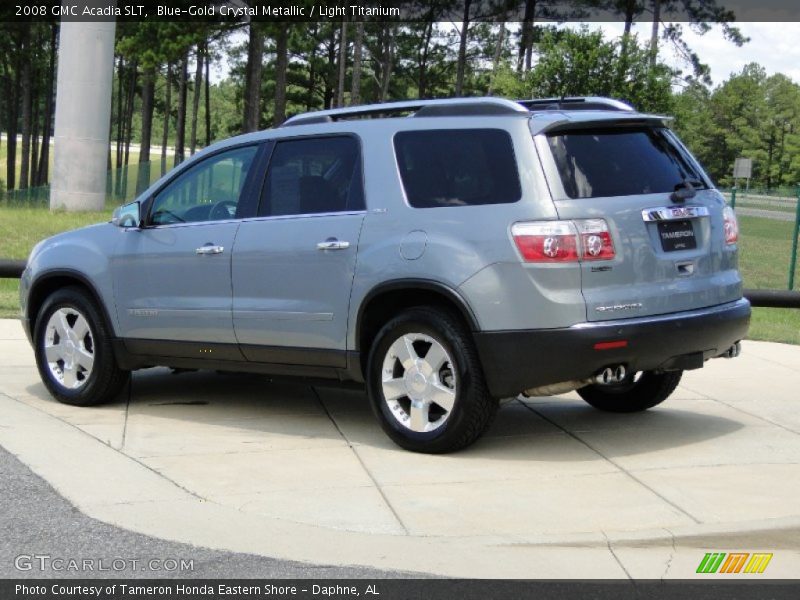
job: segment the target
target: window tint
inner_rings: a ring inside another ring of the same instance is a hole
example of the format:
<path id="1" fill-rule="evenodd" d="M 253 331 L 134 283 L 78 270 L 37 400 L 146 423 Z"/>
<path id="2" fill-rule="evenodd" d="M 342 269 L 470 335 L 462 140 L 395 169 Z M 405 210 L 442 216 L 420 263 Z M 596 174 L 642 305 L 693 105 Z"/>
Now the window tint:
<path id="1" fill-rule="evenodd" d="M 699 175 L 667 137 L 664 129 L 640 128 L 636 129 L 603 129 L 572 131 L 548 136 L 548 142 L 554 158 L 566 193 L 569 198 L 586 198 L 672 192 L 678 184 L 688 179 L 695 187 L 705 187 Z"/>
<path id="2" fill-rule="evenodd" d="M 520 200 L 521 191 L 516 163 L 510 136 L 502 130 L 488 129 L 471 129 L 467 130 L 434 130 L 401 132 L 395 135 L 394 145 L 403 185 L 410 205 L 419 208 L 511 203 Z"/>
<path id="3" fill-rule="evenodd" d="M 259 216 L 273 216 L 324 213 L 364 209 L 364 203 L 359 144 L 355 138 L 343 137 L 310 138 L 281 141 L 277 143 L 272 155 L 259 209 Z"/>
<path id="4" fill-rule="evenodd" d="M 150 213 L 150 224 L 159 224 L 223 220 L 235 217 L 242 189 L 257 151 L 257 146 L 249 146 L 221 153 L 211 157 L 190 168 L 156 195 Z"/>

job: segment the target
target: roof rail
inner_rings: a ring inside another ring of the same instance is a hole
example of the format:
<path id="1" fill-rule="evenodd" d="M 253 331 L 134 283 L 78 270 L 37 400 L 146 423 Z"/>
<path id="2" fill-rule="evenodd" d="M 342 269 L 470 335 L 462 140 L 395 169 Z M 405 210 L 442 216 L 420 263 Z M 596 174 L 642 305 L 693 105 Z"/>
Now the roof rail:
<path id="1" fill-rule="evenodd" d="M 343 119 L 363 117 L 397 116 L 405 114 L 417 117 L 444 116 L 501 115 L 528 114 L 527 108 L 514 101 L 500 98 L 482 97 L 480 98 L 465 98 L 434 100 L 421 100 L 356 106 L 304 113 L 290 118 L 281 125 L 282 127 L 330 122 Z"/>
<path id="2" fill-rule="evenodd" d="M 603 97 L 564 97 L 562 98 L 532 99 L 528 100 L 517 100 L 519 104 L 532 111 L 559 110 L 603 110 L 624 111 L 629 112 L 634 111 L 633 107 L 626 103 L 614 99 Z"/>

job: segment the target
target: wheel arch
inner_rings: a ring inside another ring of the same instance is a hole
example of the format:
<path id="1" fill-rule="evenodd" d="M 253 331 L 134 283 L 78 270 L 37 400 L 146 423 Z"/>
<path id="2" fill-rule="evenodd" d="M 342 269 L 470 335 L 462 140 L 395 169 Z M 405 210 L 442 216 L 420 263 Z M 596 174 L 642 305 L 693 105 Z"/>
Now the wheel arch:
<path id="1" fill-rule="evenodd" d="M 453 288 L 437 281 L 421 279 L 400 279 L 382 283 L 371 289 L 365 296 L 360 305 L 357 315 L 355 333 L 356 350 L 359 354 L 361 373 L 365 374 L 369 349 L 381 326 L 400 311 L 411 307 L 432 305 L 448 309 L 456 315 L 471 332 L 479 331 L 480 327 L 474 313 L 465 298 Z"/>
<path id="2" fill-rule="evenodd" d="M 32 336 L 35 331 L 36 323 L 41 308 L 49 296 L 56 291 L 68 286 L 74 286 L 84 289 L 95 303 L 104 319 L 109 331 L 114 332 L 114 325 L 106 306 L 101 300 L 101 296 L 91 281 L 81 272 L 69 269 L 57 269 L 44 272 L 37 276 L 31 285 L 26 306 L 26 318 L 29 324 L 29 328 Z"/>

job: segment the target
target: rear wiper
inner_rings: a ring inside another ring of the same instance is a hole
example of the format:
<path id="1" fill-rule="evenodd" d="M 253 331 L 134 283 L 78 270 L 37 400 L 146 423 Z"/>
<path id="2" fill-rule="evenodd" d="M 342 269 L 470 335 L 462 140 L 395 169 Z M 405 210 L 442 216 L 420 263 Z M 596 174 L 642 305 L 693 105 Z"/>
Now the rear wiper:
<path id="1" fill-rule="evenodd" d="M 674 190 L 670 196 L 670 200 L 675 203 L 681 203 L 687 200 L 694 198 L 696 194 L 696 189 L 694 185 L 696 183 L 704 187 L 704 183 L 696 180 L 686 179 L 675 185 Z"/>
<path id="2" fill-rule="evenodd" d="M 690 184 L 696 189 L 701 188 L 699 189 L 704 189 L 707 187 L 705 182 L 697 178 L 690 178 L 683 179 L 683 181 L 676 184 L 674 189 L 676 190 L 680 187 L 684 187 L 688 184 Z"/>

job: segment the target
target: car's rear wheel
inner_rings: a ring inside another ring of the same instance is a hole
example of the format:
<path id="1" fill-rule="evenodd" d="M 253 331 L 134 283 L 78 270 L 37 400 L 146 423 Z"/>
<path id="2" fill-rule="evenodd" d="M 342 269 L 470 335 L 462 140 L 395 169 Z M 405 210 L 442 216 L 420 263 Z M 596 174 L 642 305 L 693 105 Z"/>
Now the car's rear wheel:
<path id="1" fill-rule="evenodd" d="M 597 409 L 610 412 L 625 413 L 638 412 L 654 407 L 668 398 L 678 386 L 682 376 L 683 371 L 673 371 L 664 373 L 642 372 L 631 374 L 619 383 L 602 385 L 593 384 L 577 390 L 578 394 L 589 404 Z"/>
<path id="2" fill-rule="evenodd" d="M 427 453 L 447 453 L 466 447 L 480 437 L 490 425 L 496 412 L 497 402 L 488 392 L 474 345 L 468 331 L 456 317 L 447 311 L 431 307 L 421 307 L 407 310 L 384 325 L 379 332 L 370 350 L 367 371 L 367 387 L 372 406 L 384 430 L 395 443 L 408 450 Z"/>
<path id="3" fill-rule="evenodd" d="M 50 393 L 62 403 L 79 406 L 91 406 L 106 402 L 117 396 L 129 378 L 129 372 L 119 369 L 113 354 L 109 330 L 95 303 L 87 293 L 78 287 L 68 287 L 51 294 L 44 303 L 36 320 L 34 336 L 36 361 L 42 380 Z"/>

